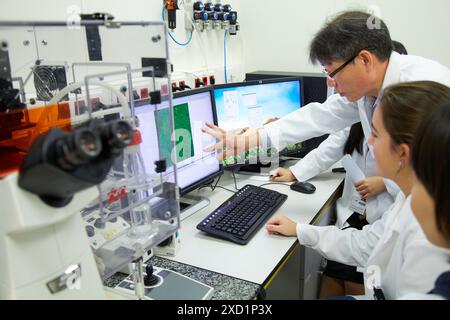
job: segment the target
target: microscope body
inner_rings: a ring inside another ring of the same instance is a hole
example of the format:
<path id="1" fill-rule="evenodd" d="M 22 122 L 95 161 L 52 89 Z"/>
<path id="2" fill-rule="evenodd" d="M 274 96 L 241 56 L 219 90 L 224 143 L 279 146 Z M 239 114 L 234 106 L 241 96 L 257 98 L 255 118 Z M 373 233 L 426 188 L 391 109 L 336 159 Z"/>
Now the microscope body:
<path id="1" fill-rule="evenodd" d="M 0 181 L 0 203 L 2 219 L 0 226 L 0 290 L 0 299 L 105 299 L 105 294 L 94 257 L 90 248 L 80 213 L 81 208 L 99 195 L 96 187 L 89 188 L 75 194 L 73 200 L 65 206 L 58 208 L 47 205 L 36 195 L 23 189 L 18 186 L 18 173 L 14 173 Z M 51 181 L 42 181 L 42 185 L 52 183 Z"/>
<path id="2" fill-rule="evenodd" d="M 99 193 L 97 187 L 105 178 L 117 153 L 131 141 L 133 133 L 130 125 L 123 121 L 99 121 L 90 121 L 89 126 L 75 128 L 68 133 L 56 127 L 38 136 L 32 143 L 18 170 L 0 179 L 0 257 L 0 298 L 7 299 L 105 299 L 104 291 L 95 260 L 90 247 L 80 212 L 84 206 L 98 198 Z"/>

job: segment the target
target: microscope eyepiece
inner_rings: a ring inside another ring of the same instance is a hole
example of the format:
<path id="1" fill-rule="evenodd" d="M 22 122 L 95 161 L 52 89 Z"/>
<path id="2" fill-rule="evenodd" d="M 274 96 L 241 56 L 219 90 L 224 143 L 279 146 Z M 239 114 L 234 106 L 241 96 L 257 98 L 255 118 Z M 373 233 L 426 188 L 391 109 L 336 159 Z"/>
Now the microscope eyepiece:
<path id="1" fill-rule="evenodd" d="M 104 142 L 105 141 L 110 149 L 111 154 L 117 154 L 123 149 L 130 144 L 133 139 L 134 135 L 131 125 L 125 121 L 115 121 L 117 122 L 106 123 L 101 131 L 101 135 Z"/>
<path id="2" fill-rule="evenodd" d="M 102 150 L 102 145 L 100 139 L 97 134 L 88 129 L 84 128 L 69 133 L 62 137 L 56 141 L 57 157 L 57 161 L 62 168 L 70 170 L 86 163 L 99 155 Z"/>

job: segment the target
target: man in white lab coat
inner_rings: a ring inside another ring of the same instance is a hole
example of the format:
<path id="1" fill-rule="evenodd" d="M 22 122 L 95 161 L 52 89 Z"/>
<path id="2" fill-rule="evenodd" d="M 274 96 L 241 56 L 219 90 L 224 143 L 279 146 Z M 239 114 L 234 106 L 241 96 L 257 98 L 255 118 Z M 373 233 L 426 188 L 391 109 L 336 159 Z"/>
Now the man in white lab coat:
<path id="1" fill-rule="evenodd" d="M 237 154 L 257 145 L 270 145 L 281 151 L 286 145 L 296 143 L 328 133 L 334 133 L 361 121 L 366 139 L 370 136 L 371 130 L 370 125 L 374 108 L 379 100 L 385 87 L 401 82 L 424 80 L 431 80 L 450 86 L 450 69 L 434 61 L 413 55 L 401 55 L 393 51 L 393 44 L 387 27 L 381 19 L 374 23 L 373 17 L 367 13 L 356 11 L 348 11 L 339 15 L 325 25 L 312 40 L 310 48 L 310 59 L 313 63 L 320 62 L 328 76 L 328 85 L 334 88 L 336 93 L 328 98 L 324 103 L 311 103 L 284 117 L 261 128 L 253 128 L 240 135 L 229 133 L 211 124 L 201 130 L 219 139 L 216 144 L 205 149 L 205 151 L 219 150 L 219 157 L 225 157 L 231 154 Z"/>
<path id="2" fill-rule="evenodd" d="M 393 50 L 393 45 L 388 28 L 381 19 L 373 26 L 373 16 L 359 11 L 347 11 L 339 15 L 326 24 L 315 36 L 310 45 L 310 59 L 313 63 L 320 62 L 328 76 L 328 85 L 334 88 L 335 94 L 331 96 L 323 103 L 311 103 L 261 128 L 253 128 L 240 135 L 227 132 L 211 124 L 201 130 L 213 136 L 218 140 L 216 144 L 205 149 L 205 151 L 218 150 L 219 158 L 239 153 L 258 145 L 275 147 L 278 151 L 290 144 L 296 143 L 328 133 L 335 133 L 349 127 L 354 123 L 361 121 L 366 141 L 370 136 L 373 112 L 382 96 L 384 88 L 390 85 L 405 82 L 424 80 L 436 81 L 450 87 L 450 69 L 432 60 L 412 55 L 401 55 Z M 375 171 L 375 163 L 372 152 L 367 152 L 366 165 L 366 173 Z M 390 180 L 384 180 L 389 195 L 396 195 L 399 190 L 397 185 Z"/>

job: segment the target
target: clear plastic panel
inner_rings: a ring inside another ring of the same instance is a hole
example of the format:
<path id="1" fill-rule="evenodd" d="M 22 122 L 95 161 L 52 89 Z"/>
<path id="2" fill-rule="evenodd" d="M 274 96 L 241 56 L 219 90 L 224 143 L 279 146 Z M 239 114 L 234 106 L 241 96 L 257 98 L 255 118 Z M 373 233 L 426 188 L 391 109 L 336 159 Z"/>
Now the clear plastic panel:
<path id="1" fill-rule="evenodd" d="M 98 206 L 92 205 L 92 212 L 85 211 L 85 217 L 89 218 L 92 213 L 99 216 L 105 223 L 120 217 L 129 224 L 129 228 L 124 233 L 113 240 L 105 243 L 96 250 L 96 254 L 103 260 L 108 274 L 127 263 L 135 259 L 172 234 L 178 229 L 179 223 L 178 190 L 176 186 L 176 162 L 168 161 L 161 150 L 162 145 L 166 148 L 173 149 L 172 132 L 172 111 L 170 107 L 163 109 L 161 103 L 154 103 L 149 99 L 133 100 L 132 107 L 128 110 L 122 106 L 107 109 L 102 112 L 102 116 L 121 118 L 130 122 L 135 129 L 135 141 L 125 149 L 122 156 L 118 158 L 109 175 L 100 187 L 101 200 Z M 103 83 L 127 83 L 129 88 L 133 89 L 133 83 L 142 77 L 143 73 L 153 71 L 154 67 L 149 67 L 126 72 L 115 72 L 104 74 L 91 75 L 86 78 L 86 95 L 90 96 L 100 88 L 99 83 L 97 79 L 101 78 Z M 92 105 L 88 105 L 87 111 L 92 112 L 89 117 L 95 117 L 100 112 L 93 110 Z M 160 171 L 157 161 L 165 160 L 165 171 Z M 155 80 L 149 77 L 147 86 L 151 87 Z M 161 99 L 170 100 L 170 95 L 162 95 Z"/>
<path id="2" fill-rule="evenodd" d="M 161 22 L 119 22 L 85 21 L 78 25 L 68 25 L 64 22 L 4 22 L 0 22 L 0 148 L 10 148 L 11 152 L 2 152 L 0 177 L 17 170 L 29 145 L 40 134 L 52 127 L 57 126 L 69 131 L 72 123 L 79 124 L 88 117 L 75 118 L 85 112 L 89 103 L 101 102 L 107 105 L 111 105 L 119 100 L 122 105 L 133 100 L 133 92 L 128 90 L 123 94 L 120 90 L 123 84 L 113 83 L 114 90 L 105 86 L 97 96 L 93 92 L 92 101 L 87 101 L 84 79 L 87 75 L 128 70 L 143 67 L 143 58 L 155 58 L 167 61 L 168 57 L 166 26 Z M 136 80 L 135 87 L 139 91 L 150 78 L 142 77 Z M 168 79 L 159 79 L 158 83 L 144 89 L 147 94 L 162 82 L 166 83 Z M 165 90 L 169 91 L 169 87 L 165 84 Z"/>
<path id="3" fill-rule="evenodd" d="M 13 84 L 18 90 L 21 80 L 25 85 L 26 102 L 30 104 L 30 99 L 35 99 L 35 105 L 42 105 L 49 101 L 49 97 L 58 92 L 64 83 L 69 84 L 74 82 L 83 81 L 85 76 L 92 74 L 125 70 L 125 65 L 135 68 L 145 67 L 142 63 L 142 58 L 158 58 L 167 59 L 167 41 L 164 23 L 149 22 L 135 23 L 120 22 L 114 25 L 119 27 L 108 27 L 100 23 L 86 22 L 82 25 L 69 27 L 63 23 L 53 23 L 47 26 L 45 22 L 27 23 L 0 22 L 0 38 L 3 52 L 8 51 L 11 75 L 14 79 Z"/>

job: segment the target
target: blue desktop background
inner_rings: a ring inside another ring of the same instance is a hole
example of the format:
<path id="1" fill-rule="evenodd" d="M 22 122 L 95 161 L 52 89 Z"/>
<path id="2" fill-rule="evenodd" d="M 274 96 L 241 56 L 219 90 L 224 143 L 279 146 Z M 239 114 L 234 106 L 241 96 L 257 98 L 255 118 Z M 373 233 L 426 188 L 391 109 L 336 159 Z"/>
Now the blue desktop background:
<path id="1" fill-rule="evenodd" d="M 224 125 L 224 103 L 223 96 L 224 92 L 237 90 L 238 94 L 239 114 L 239 127 L 244 126 L 249 126 L 248 121 L 248 110 L 243 101 L 243 95 L 252 93 L 256 93 L 256 97 L 257 105 L 262 107 L 262 117 L 263 121 L 276 117 L 280 118 L 300 108 L 302 99 L 301 100 L 300 83 L 299 79 L 290 81 L 273 83 L 266 83 L 253 85 L 239 86 L 228 88 L 218 88 L 214 90 L 215 101 L 218 123 L 219 127 Z M 236 129 L 236 127 L 230 128 L 225 126 L 225 130 Z M 237 127 L 237 124 L 232 125 Z"/>

